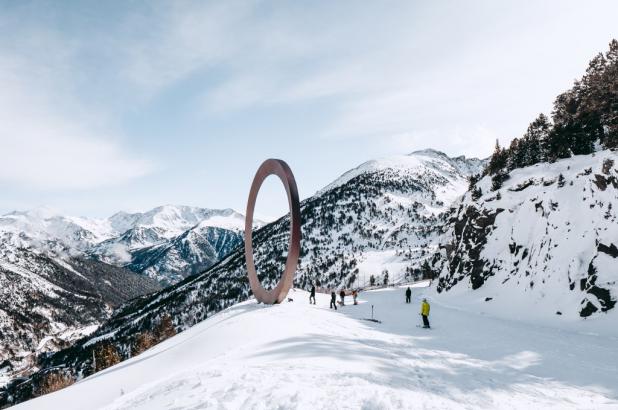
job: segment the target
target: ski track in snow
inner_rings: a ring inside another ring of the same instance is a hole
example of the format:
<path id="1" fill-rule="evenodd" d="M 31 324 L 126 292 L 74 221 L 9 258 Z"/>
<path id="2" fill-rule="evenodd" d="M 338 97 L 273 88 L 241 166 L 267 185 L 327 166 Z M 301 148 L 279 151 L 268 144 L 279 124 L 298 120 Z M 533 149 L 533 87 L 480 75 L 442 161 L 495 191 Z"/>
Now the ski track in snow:
<path id="1" fill-rule="evenodd" d="M 137 409 L 399 409 L 532 409 L 618 409 L 618 357 L 615 337 L 586 334 L 484 316 L 460 309 L 453 309 L 432 300 L 431 330 L 418 328 L 420 299 L 432 290 L 413 289 L 413 304 L 404 304 L 404 289 L 388 289 L 361 293 L 358 306 L 346 306 L 335 312 L 328 309 L 329 296 L 318 294 L 318 305 L 308 305 L 308 293 L 297 290 L 289 293 L 295 302 L 274 306 L 257 305 L 254 301 L 241 303 L 214 316 L 136 357 L 88 378 L 64 390 L 18 405 L 16 409 L 69 409 L 102 408 L 106 410 Z M 381 324 L 360 320 L 371 316 L 371 304 Z"/>

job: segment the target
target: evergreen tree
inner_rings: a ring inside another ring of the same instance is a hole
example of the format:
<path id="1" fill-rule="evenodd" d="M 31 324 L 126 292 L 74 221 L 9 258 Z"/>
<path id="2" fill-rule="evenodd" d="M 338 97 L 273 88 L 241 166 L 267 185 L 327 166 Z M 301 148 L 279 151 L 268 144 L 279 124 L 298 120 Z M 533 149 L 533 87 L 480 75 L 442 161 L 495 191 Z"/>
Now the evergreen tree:
<path id="1" fill-rule="evenodd" d="M 499 190 L 502 186 L 504 181 L 508 179 L 509 175 L 503 172 L 500 172 L 492 176 L 492 184 L 491 191 L 495 191 Z"/>
<path id="2" fill-rule="evenodd" d="M 609 51 L 604 54 L 600 53 L 591 60 L 585 74 L 581 80 L 575 82 L 571 89 L 559 95 L 555 100 L 552 115 L 552 122 L 541 113 L 530 125 L 522 138 L 514 139 L 507 150 L 502 149 L 497 141 L 494 152 L 484 173 L 492 176 L 492 190 L 499 189 L 508 171 L 518 168 L 532 165 L 542 161 L 554 161 L 574 155 L 591 154 L 599 142 L 603 148 L 618 148 L 618 40 L 614 39 L 609 46 Z M 468 187 L 472 190 L 473 183 Z"/>
<path id="3" fill-rule="evenodd" d="M 507 164 L 507 160 L 508 154 L 505 150 L 501 148 L 498 140 L 497 139 L 495 147 L 494 152 L 491 157 L 488 165 L 486 171 L 491 175 L 501 172 L 506 168 Z"/>
<path id="4" fill-rule="evenodd" d="M 473 174 L 475 175 L 470 175 L 468 178 L 469 185 L 468 186 L 468 190 L 471 191 L 473 190 L 477 182 L 481 179 L 481 175 L 479 174 Z"/>
<path id="5" fill-rule="evenodd" d="M 526 146 L 526 152 L 523 161 L 524 166 L 529 166 L 547 160 L 547 154 L 549 137 L 549 133 L 551 129 L 551 125 L 548 118 L 543 114 L 541 113 L 529 126 L 523 137 L 523 140 Z"/>
<path id="6" fill-rule="evenodd" d="M 605 87 L 604 96 L 603 100 L 605 101 L 606 107 L 601 115 L 601 123 L 603 127 L 603 132 L 602 143 L 605 148 L 618 148 L 618 40 L 614 39 L 610 44 L 609 49 L 605 56 L 606 64 L 603 80 Z"/>
<path id="7" fill-rule="evenodd" d="M 427 279 L 432 279 L 434 278 L 434 274 L 432 269 L 428 261 L 429 260 L 424 260 L 421 266 L 422 278 L 422 279 L 426 280 Z"/>
<path id="8" fill-rule="evenodd" d="M 482 191 L 480 187 L 474 187 L 471 192 L 471 196 L 472 200 L 476 201 L 477 200 L 482 196 Z"/>
<path id="9" fill-rule="evenodd" d="M 560 173 L 558 179 L 558 184 L 557 184 L 559 188 L 560 188 L 564 187 L 565 183 L 565 179 L 562 173 Z"/>
<path id="10" fill-rule="evenodd" d="M 523 159 L 525 146 L 516 138 L 511 141 L 511 143 L 505 155 L 506 159 L 506 169 L 509 171 L 523 166 Z"/>

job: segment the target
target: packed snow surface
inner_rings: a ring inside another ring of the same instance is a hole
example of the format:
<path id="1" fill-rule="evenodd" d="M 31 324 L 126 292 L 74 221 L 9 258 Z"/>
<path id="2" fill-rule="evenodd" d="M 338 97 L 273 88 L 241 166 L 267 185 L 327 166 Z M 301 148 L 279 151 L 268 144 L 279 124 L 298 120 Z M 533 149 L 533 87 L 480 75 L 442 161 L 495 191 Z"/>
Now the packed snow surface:
<path id="1" fill-rule="evenodd" d="M 380 409 L 403 408 L 446 409 L 452 408 L 519 409 L 614 409 L 618 408 L 618 339 L 615 333 L 590 332 L 601 323 L 590 321 L 577 330 L 542 326 L 536 323 L 503 319 L 441 304 L 439 298 L 430 297 L 432 330 L 420 329 L 419 303 L 422 296 L 435 294 L 432 289 L 414 288 L 412 304 L 405 304 L 403 287 L 361 293 L 358 306 L 345 305 L 335 312 L 328 309 L 329 296 L 318 294 L 317 305 L 308 305 L 308 293 L 297 290 L 289 293 L 293 301 L 274 306 L 259 305 L 252 300 L 229 308 L 138 356 L 83 380 L 64 390 L 18 405 L 15 409 L 181 409 L 226 408 Z M 361 319 L 371 317 L 372 306 L 379 324 Z"/>

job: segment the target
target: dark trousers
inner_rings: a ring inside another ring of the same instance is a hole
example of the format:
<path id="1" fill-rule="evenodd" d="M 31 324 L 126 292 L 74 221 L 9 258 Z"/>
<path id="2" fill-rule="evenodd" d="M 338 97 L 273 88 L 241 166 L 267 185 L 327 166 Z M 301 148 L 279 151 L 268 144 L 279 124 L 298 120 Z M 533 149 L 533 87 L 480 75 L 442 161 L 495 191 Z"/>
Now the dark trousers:
<path id="1" fill-rule="evenodd" d="M 406 294 L 406 303 L 410 303 L 411 301 L 411 296 L 407 296 Z"/>
<path id="2" fill-rule="evenodd" d="M 428 319 L 428 316 L 424 315 L 422 315 L 424 327 L 425 327 L 429 328 L 430 326 Z"/>
<path id="3" fill-rule="evenodd" d="M 331 310 L 334 307 L 335 310 L 337 310 L 336 301 L 335 299 L 331 299 L 330 306 Z"/>
<path id="4" fill-rule="evenodd" d="M 315 295 L 311 295 L 309 299 L 310 303 L 311 305 L 311 303 L 315 304 L 316 303 L 315 299 Z"/>

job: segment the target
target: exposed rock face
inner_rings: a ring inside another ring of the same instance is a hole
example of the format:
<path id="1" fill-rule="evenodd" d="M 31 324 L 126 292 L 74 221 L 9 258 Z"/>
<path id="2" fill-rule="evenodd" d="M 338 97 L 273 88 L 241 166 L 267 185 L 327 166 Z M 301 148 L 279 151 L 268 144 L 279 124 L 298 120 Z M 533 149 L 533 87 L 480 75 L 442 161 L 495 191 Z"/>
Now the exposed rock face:
<path id="1" fill-rule="evenodd" d="M 489 285 L 496 299 L 501 293 L 509 299 L 515 294 L 528 293 L 526 300 L 537 305 L 539 309 L 586 317 L 614 309 L 618 296 L 618 219 L 616 211 L 618 200 L 618 170 L 615 166 L 618 154 L 608 150 L 558 161 L 553 164 L 541 164 L 513 171 L 500 190 L 492 193 L 490 177 L 483 178 L 477 185 L 484 194 L 474 201 L 468 192 L 451 214 L 451 221 L 442 247 L 441 258 L 437 258 L 436 263 L 441 269 L 438 292 L 448 291 L 455 287 L 468 286 L 472 291 Z"/>
<path id="2" fill-rule="evenodd" d="M 465 206 L 461 205 L 456 213 L 450 220 L 453 238 L 453 242 L 444 245 L 448 258 L 448 268 L 445 274 L 440 276 L 437 288 L 439 292 L 449 289 L 468 276 L 473 290 L 483 285 L 487 277 L 492 276 L 494 266 L 490 265 L 489 261 L 481 257 L 481 251 L 486 244 L 488 237 L 493 229 L 496 217 L 503 209 L 490 210 L 484 209 L 480 210 L 473 206 Z"/>

